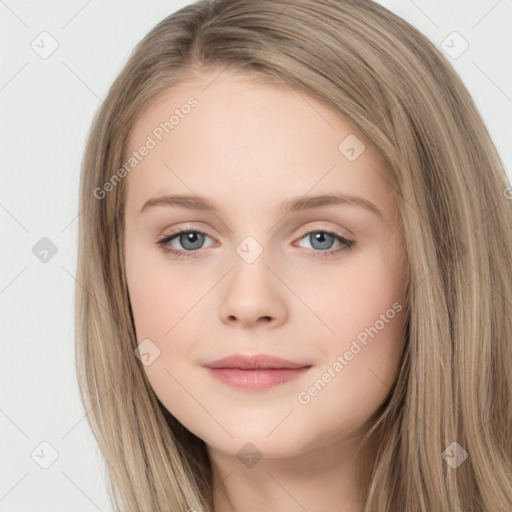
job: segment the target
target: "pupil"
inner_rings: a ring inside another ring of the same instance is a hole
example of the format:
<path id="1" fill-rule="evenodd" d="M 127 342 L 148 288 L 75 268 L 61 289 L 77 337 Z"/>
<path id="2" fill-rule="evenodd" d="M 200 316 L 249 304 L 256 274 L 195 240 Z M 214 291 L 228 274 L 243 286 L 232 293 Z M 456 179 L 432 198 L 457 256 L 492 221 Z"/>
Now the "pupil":
<path id="1" fill-rule="evenodd" d="M 182 234 L 180 239 L 183 246 L 188 250 L 192 250 L 197 249 L 201 246 L 204 235 L 196 232 L 187 232 Z"/>
<path id="2" fill-rule="evenodd" d="M 314 248 L 319 249 L 329 249 L 332 245 L 333 241 L 333 236 L 327 233 L 319 232 L 317 232 L 310 236 L 313 236 L 313 244 Z M 318 245 L 315 248 L 315 244 L 320 244 Z"/>

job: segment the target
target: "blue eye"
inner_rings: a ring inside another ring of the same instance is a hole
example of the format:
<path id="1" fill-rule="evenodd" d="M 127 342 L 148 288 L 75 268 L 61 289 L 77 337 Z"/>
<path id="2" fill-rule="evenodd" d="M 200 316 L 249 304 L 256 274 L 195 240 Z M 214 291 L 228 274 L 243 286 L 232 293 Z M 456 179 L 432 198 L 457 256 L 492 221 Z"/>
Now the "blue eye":
<path id="1" fill-rule="evenodd" d="M 186 252 L 196 252 L 204 242 L 204 238 L 209 236 L 205 233 L 198 230 L 179 230 L 170 235 L 166 236 L 157 242 L 165 253 L 170 253 L 177 257 L 191 257 L 192 255 Z M 170 244 L 176 237 L 180 243 L 186 249 L 185 251 L 177 250 L 171 247 Z"/>
<path id="2" fill-rule="evenodd" d="M 165 236 L 156 242 L 165 253 L 169 253 L 178 258 L 182 258 L 195 257 L 204 242 L 205 237 L 211 238 L 207 234 L 199 230 L 182 229 Z M 307 249 L 315 255 L 320 255 L 327 257 L 346 250 L 351 250 L 355 244 L 355 241 L 349 240 L 335 233 L 325 230 L 314 230 L 306 233 L 298 240 L 309 237 L 310 243 L 314 243 L 319 248 Z M 174 249 L 170 244 L 176 238 L 185 250 Z M 337 240 L 340 245 L 337 249 L 331 249 L 333 242 Z"/>
<path id="3" fill-rule="evenodd" d="M 328 257 L 339 252 L 349 249 L 352 249 L 355 244 L 355 242 L 329 231 L 323 230 L 316 230 L 314 231 L 310 231 L 304 235 L 301 239 L 307 237 L 311 244 L 314 244 L 318 247 L 313 247 L 313 251 L 325 257 Z M 336 249 L 330 249 L 336 239 L 341 245 Z M 327 250 L 320 250 L 322 249 L 329 249 Z"/>

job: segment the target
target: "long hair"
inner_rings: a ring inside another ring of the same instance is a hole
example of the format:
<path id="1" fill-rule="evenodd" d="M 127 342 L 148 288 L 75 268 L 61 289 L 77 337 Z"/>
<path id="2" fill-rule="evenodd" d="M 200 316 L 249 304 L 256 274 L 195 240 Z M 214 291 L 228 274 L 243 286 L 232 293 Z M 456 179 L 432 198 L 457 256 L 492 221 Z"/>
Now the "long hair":
<path id="1" fill-rule="evenodd" d="M 92 124 L 82 165 L 76 298 L 76 365 L 81 399 L 88 413 L 87 418 L 105 461 L 111 499 L 116 511 L 171 510 L 213 511 L 211 468 L 204 442 L 181 425 L 158 401 L 134 352 L 137 342 L 125 275 L 123 225 L 126 187 L 120 173 L 112 184 L 113 173 L 122 167 L 130 131 L 141 114 L 166 91 L 205 70 L 242 72 L 263 84 L 294 90 L 319 100 L 356 127 L 388 164 L 389 180 L 398 199 L 407 252 L 407 324 L 403 358 L 397 380 L 364 438 L 378 447 L 364 486 L 365 512 L 494 512 L 512 509 L 512 204 L 508 179 L 498 153 L 468 91 L 444 55 L 416 28 L 372 0 L 200 0 L 171 14 L 153 28 L 137 46 L 112 85 Z"/>

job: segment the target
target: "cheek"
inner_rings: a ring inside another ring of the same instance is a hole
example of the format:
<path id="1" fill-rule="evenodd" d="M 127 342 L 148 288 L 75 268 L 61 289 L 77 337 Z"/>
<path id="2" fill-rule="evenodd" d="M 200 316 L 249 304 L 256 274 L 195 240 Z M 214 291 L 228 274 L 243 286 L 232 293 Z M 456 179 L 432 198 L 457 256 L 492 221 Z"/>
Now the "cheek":
<path id="1" fill-rule="evenodd" d="M 387 345 L 385 340 L 396 338 L 402 330 L 401 314 L 405 309 L 404 297 L 405 285 L 405 268 L 400 259 L 400 253 L 392 253 L 384 249 L 351 256 L 337 268 L 332 268 L 313 284 L 311 279 L 300 279 L 296 282 L 301 284 L 302 288 L 296 287 L 297 295 L 304 297 L 308 305 L 324 325 L 316 322 L 317 326 L 325 331 L 326 349 L 335 351 L 341 349 L 356 337 L 363 340 L 370 336 L 369 332 L 376 333 L 372 327 L 377 327 L 379 339 L 383 341 L 374 348 L 378 351 Z"/>
<path id="2" fill-rule="evenodd" d="M 163 341 L 174 336 L 175 330 L 181 328 L 180 324 L 186 325 L 189 319 L 187 314 L 193 307 L 207 291 L 207 284 L 196 278 L 192 278 L 184 266 L 174 263 L 169 263 L 163 257 L 150 259 L 139 257 L 134 253 L 131 260 L 127 258 L 127 277 L 130 299 L 139 343 L 142 338 L 148 338 Z"/>
<path id="3" fill-rule="evenodd" d="M 150 363 L 142 366 L 153 390 L 163 405 L 181 421 L 187 424 L 186 418 L 198 416 L 197 405 L 190 397 L 187 390 L 191 390 L 191 371 L 197 371 L 192 362 L 190 352 L 193 347 L 189 340 L 199 339 L 197 315 L 201 307 L 201 298 L 206 295 L 211 284 L 200 279 L 191 277 L 182 266 L 166 262 L 164 258 L 156 258 L 149 264 L 148 259 L 133 252 L 127 260 L 127 279 L 138 344 L 147 339 L 151 340 L 152 359 Z"/>
<path id="4" fill-rule="evenodd" d="M 353 267 L 344 269 L 337 278 L 330 280 L 325 290 L 325 297 L 336 297 L 336 301 L 323 299 L 314 306 L 325 314 L 325 321 L 336 334 L 326 338 L 325 350 L 327 364 L 316 373 L 311 380 L 311 393 L 306 389 L 301 404 L 307 403 L 307 414 L 321 417 L 324 411 L 331 411 L 333 415 L 330 421 L 333 426 L 347 420 L 346 412 L 351 411 L 349 422 L 354 428 L 370 416 L 384 400 L 396 379 L 401 361 L 403 349 L 406 307 L 405 300 L 406 270 L 402 253 L 389 250 L 372 252 L 363 258 L 358 258 Z"/>
<path id="5" fill-rule="evenodd" d="M 175 369 L 180 370 L 183 361 L 188 357 L 189 345 L 186 341 L 195 337 L 197 328 L 197 312 L 201 307 L 201 298 L 208 292 L 208 283 L 197 277 L 192 278 L 184 265 L 168 262 L 165 257 L 135 248 L 127 254 L 126 267 L 128 288 L 135 325 L 137 344 L 149 339 L 153 350 L 158 356 L 151 364 L 143 366 L 156 392 L 160 387 L 168 388 L 170 376 L 166 370 L 174 373 Z"/>
<path id="6" fill-rule="evenodd" d="M 332 417 L 323 419 L 335 429 L 339 422 L 349 421 L 354 427 L 370 416 L 386 397 L 396 379 L 400 365 L 403 349 L 406 305 L 404 301 L 405 281 L 405 269 L 399 253 L 384 250 L 372 252 L 354 259 L 351 263 L 341 267 L 339 272 L 330 273 L 328 279 L 316 286 L 314 294 L 303 289 L 302 293 L 309 293 L 309 306 L 323 321 L 308 322 L 308 326 L 323 330 L 326 335 L 316 337 L 324 355 L 323 361 L 302 392 L 302 400 L 298 400 L 306 415 L 320 418 L 324 416 L 324 411 L 331 411 Z M 309 335 L 313 336 L 314 329 L 310 328 Z M 349 418 L 346 411 L 351 411 Z"/>

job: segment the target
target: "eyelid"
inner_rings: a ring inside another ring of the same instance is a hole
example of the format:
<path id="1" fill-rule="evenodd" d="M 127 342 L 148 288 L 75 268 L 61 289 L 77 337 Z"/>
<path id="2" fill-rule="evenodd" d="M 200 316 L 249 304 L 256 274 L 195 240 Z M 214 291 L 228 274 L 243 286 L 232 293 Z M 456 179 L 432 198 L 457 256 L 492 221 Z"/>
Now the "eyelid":
<path id="1" fill-rule="evenodd" d="M 326 228 L 319 225 L 318 221 L 302 227 L 302 234 L 294 239 L 293 247 L 299 241 L 309 235 L 317 233 L 326 233 L 338 240 L 341 245 L 339 248 L 323 251 L 305 248 L 306 253 L 315 257 L 333 257 L 340 253 L 353 250 L 357 243 L 352 237 L 348 238 L 340 234 L 334 229 Z M 196 251 L 185 251 L 178 249 L 171 249 L 169 246 L 172 240 L 184 233 L 193 232 L 198 233 L 215 241 L 212 246 L 217 245 L 215 238 L 211 236 L 205 231 L 188 224 L 187 226 L 173 228 L 172 231 L 159 238 L 156 244 L 161 247 L 164 252 L 172 254 L 177 258 L 191 258 L 200 257 L 204 250 L 203 248 Z"/>
<path id="2" fill-rule="evenodd" d="M 164 230 L 165 234 L 162 236 L 169 236 L 175 234 L 179 234 L 183 232 L 198 232 L 210 237 L 210 238 L 214 238 L 207 233 L 207 229 L 202 228 L 193 223 L 186 223 L 177 227 L 169 228 L 169 230 Z"/>
<path id="3" fill-rule="evenodd" d="M 298 238 L 301 238 L 305 235 L 313 231 L 318 231 L 329 232 L 332 234 L 348 240 L 353 235 L 351 231 L 344 229 L 351 234 L 350 235 L 344 234 L 337 228 L 330 228 L 320 224 L 322 222 L 330 222 L 328 221 L 313 221 L 300 228 L 300 234 Z M 170 236 L 178 233 L 190 231 L 198 232 L 213 239 L 214 237 L 208 233 L 206 229 L 199 228 L 195 223 L 191 222 L 171 229 L 162 236 Z"/>
<path id="4" fill-rule="evenodd" d="M 332 227 L 327 227 L 319 223 L 324 222 L 329 222 L 327 221 L 317 221 L 307 224 L 302 228 L 301 227 L 302 236 L 309 233 L 313 231 L 322 231 L 329 232 L 336 235 L 347 239 L 354 235 L 347 229 L 344 230 L 351 234 L 349 235 L 341 233 L 339 228 Z"/>

